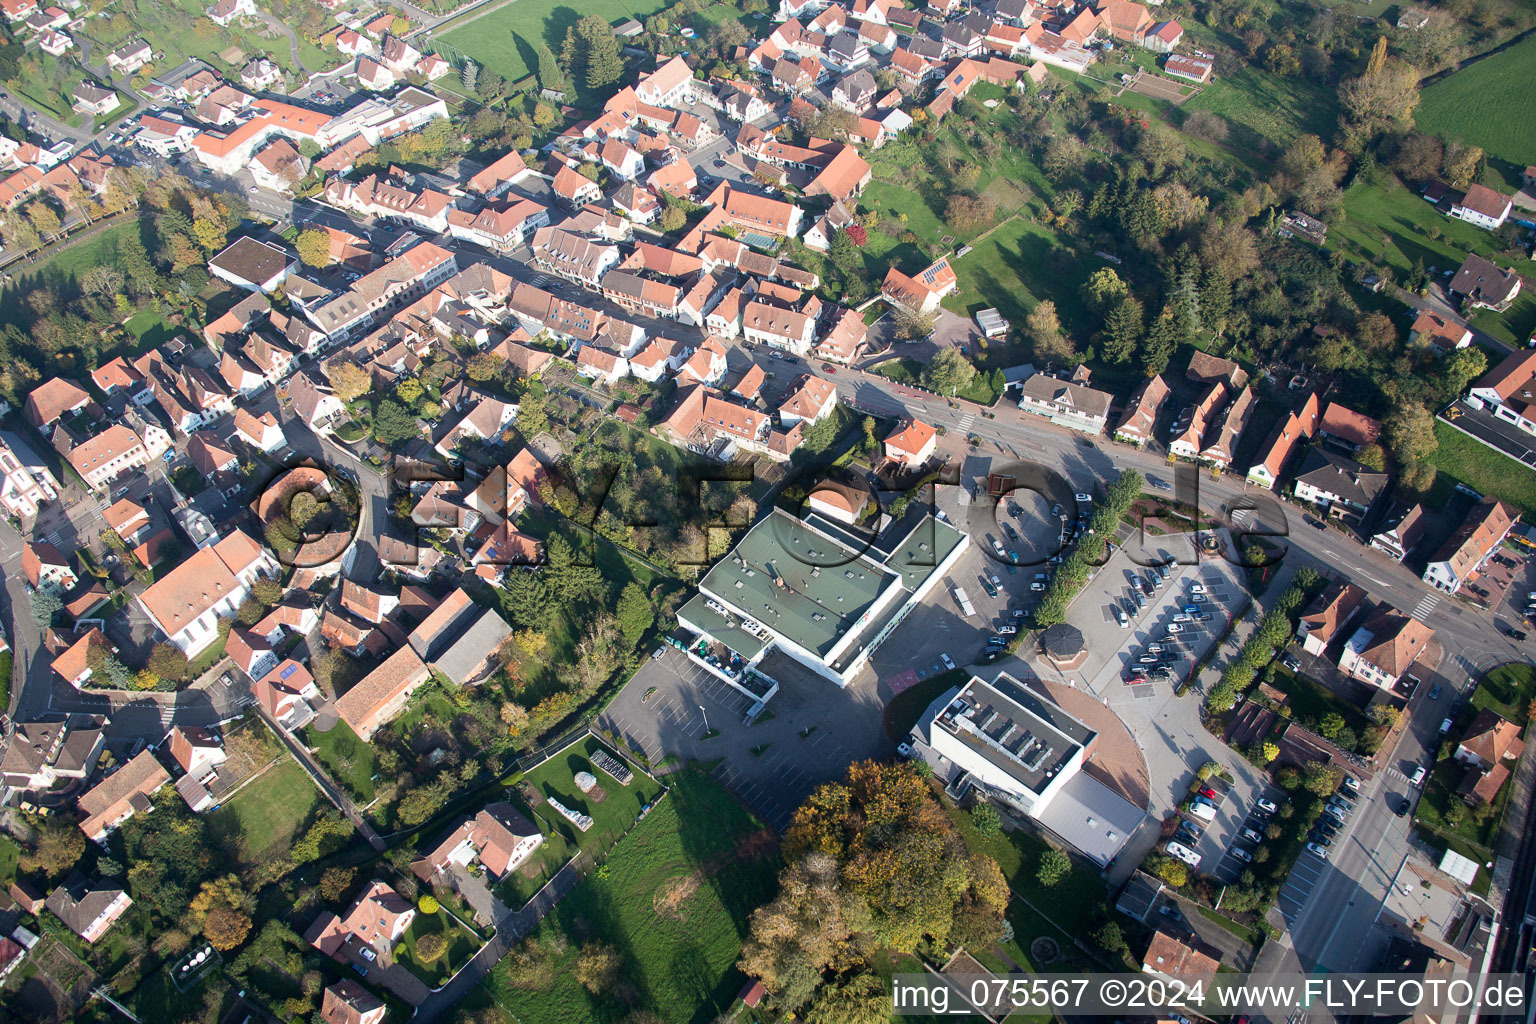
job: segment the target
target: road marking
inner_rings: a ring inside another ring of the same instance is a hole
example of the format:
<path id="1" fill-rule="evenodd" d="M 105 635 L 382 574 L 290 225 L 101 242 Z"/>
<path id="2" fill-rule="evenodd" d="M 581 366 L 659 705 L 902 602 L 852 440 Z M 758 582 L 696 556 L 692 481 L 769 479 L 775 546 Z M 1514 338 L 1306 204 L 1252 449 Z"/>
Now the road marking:
<path id="1" fill-rule="evenodd" d="M 1429 593 L 1422 598 L 1414 608 L 1413 617 L 1422 621 L 1427 617 L 1440 602 L 1440 595 L 1433 593 Z"/>

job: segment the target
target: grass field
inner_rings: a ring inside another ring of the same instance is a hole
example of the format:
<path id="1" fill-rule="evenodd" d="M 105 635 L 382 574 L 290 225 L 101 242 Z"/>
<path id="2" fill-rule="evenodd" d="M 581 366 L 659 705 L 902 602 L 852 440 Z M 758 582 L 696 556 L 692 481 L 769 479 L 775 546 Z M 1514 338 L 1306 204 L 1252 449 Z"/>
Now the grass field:
<path id="1" fill-rule="evenodd" d="M 1488 154 L 1522 167 L 1536 162 L 1536 109 L 1529 101 L 1530 70 L 1536 63 L 1536 37 L 1531 37 L 1512 47 L 1438 81 L 1423 91 L 1415 119 L 1417 129 L 1481 146 Z"/>
<path id="2" fill-rule="evenodd" d="M 1359 707 L 1347 701 L 1308 678 L 1297 675 L 1283 666 L 1277 666 L 1274 681 L 1275 687 L 1288 694 L 1290 706 L 1299 722 L 1319 723 L 1328 713 L 1337 713 L 1344 719 L 1347 726 L 1358 734 L 1370 723 Z"/>
<path id="3" fill-rule="evenodd" d="M 19 861 L 21 851 L 18 844 L 8 836 L 0 835 L 0 884 L 8 884 L 14 879 Z"/>
<path id="4" fill-rule="evenodd" d="M 1463 483 L 1483 494 L 1495 496 L 1517 507 L 1527 516 L 1536 515 L 1536 475 L 1519 463 L 1443 422 L 1435 421 L 1435 434 L 1440 446 L 1428 459 L 1439 473 L 1453 481 Z"/>
<path id="5" fill-rule="evenodd" d="M 1431 204 L 1387 174 L 1374 181 L 1358 180 L 1344 192 L 1345 221 L 1329 231 L 1329 246 L 1381 263 L 1406 276 L 1417 258 L 1443 271 L 1458 268 L 1468 252 L 1476 252 L 1507 266 L 1509 261 L 1500 257 L 1495 237 L 1483 229 L 1439 213 Z M 1536 268 L 1530 261 L 1519 261 L 1512 265 L 1522 273 L 1531 274 Z"/>
<path id="6" fill-rule="evenodd" d="M 1536 331 L 1536 292 L 1526 287 L 1507 310 L 1501 313 L 1484 309 L 1470 320 L 1473 326 L 1517 349 L 1523 347 Z M 1528 279 L 1532 271 L 1522 270 Z"/>
<path id="7" fill-rule="evenodd" d="M 547 831 L 557 831 L 580 849 L 597 851 L 606 849 L 618 840 L 636 819 L 643 805 L 654 801 L 661 788 L 655 781 L 637 771 L 628 786 L 623 786 L 590 763 L 589 756 L 598 749 L 613 752 L 597 738 L 589 736 L 586 740 L 568 748 L 527 774 L 524 780 L 545 798 L 552 796 L 567 808 L 590 815 L 595 823 L 583 833 L 546 803 L 534 809 Z M 600 802 L 580 791 L 574 783 L 574 775 L 583 770 L 596 776 L 607 797 Z"/>
<path id="8" fill-rule="evenodd" d="M 626 959 L 621 974 L 634 993 L 637 1007 L 651 1009 L 670 1024 L 708 1021 L 727 1008 L 745 980 L 735 968 L 751 911 L 773 895 L 779 862 L 772 850 L 773 836 L 747 809 L 702 770 L 694 769 L 673 775 L 673 788 L 641 825 L 613 850 L 602 869 L 580 882 L 541 925 L 537 934 L 545 944 L 563 935 L 570 944 L 557 958 L 552 989 L 538 993 L 510 987 L 505 971 L 495 971 L 485 983 L 503 1009 L 523 1024 L 566 1024 L 571 1021 L 611 1024 L 631 1012 L 609 993 L 593 996 L 577 983 L 572 970 L 581 942 L 611 943 Z"/>
<path id="9" fill-rule="evenodd" d="M 304 741 L 315 750 L 315 756 L 324 765 L 331 777 L 343 786 L 355 800 L 365 804 L 373 800 L 375 788 L 372 778 L 377 768 L 376 758 L 372 746 L 358 738 L 353 730 L 343 721 L 339 721 L 330 732 L 321 733 L 312 727 L 305 729 Z"/>
<path id="10" fill-rule="evenodd" d="M 269 851 L 286 849 L 319 802 L 320 796 L 312 781 L 298 764 L 290 758 L 285 757 L 273 767 L 238 791 L 233 798 L 206 817 L 214 834 L 224 836 L 246 864 L 258 863 Z"/>
<path id="11" fill-rule="evenodd" d="M 128 231 L 138 231 L 137 223 L 133 220 L 107 228 L 85 240 L 63 246 L 35 263 L 15 271 L 15 284 L 0 293 L 0 318 L 13 319 L 21 313 L 16 305 L 19 286 L 25 286 L 37 280 L 73 281 L 93 266 L 114 264 L 119 239 Z"/>
<path id="12" fill-rule="evenodd" d="M 557 55 L 566 33 L 583 15 L 595 14 L 612 23 L 632 18 L 643 19 L 666 5 L 656 0 L 639 0 L 635 4 L 622 0 L 588 0 L 577 7 L 566 0 L 516 0 L 490 13 L 454 28 L 434 38 L 513 82 L 537 71 L 537 47 L 541 40 Z"/>
<path id="13" fill-rule="evenodd" d="M 1532 700 L 1536 698 L 1536 668 L 1525 664 L 1512 664 L 1494 670 L 1484 677 L 1474 694 L 1471 703 L 1478 708 L 1486 708 L 1523 727 L 1527 724 L 1529 718 L 1528 711 Z"/>
<path id="14" fill-rule="evenodd" d="M 1335 129 L 1337 121 L 1337 97 L 1333 92 L 1300 76 L 1285 78 L 1251 66 L 1244 66 L 1207 84 L 1200 93 L 1183 104 L 1186 111 L 1206 110 L 1221 116 L 1237 129 L 1231 141 L 1235 146 L 1267 140 L 1283 147 L 1299 135 L 1310 133 L 1328 139 Z"/>
<path id="15" fill-rule="evenodd" d="M 942 304 L 952 311 L 970 317 L 983 308 L 995 308 L 1013 324 L 1022 326 L 1029 311 L 1043 298 L 1055 298 L 1063 329 L 1082 343 L 1095 326 L 1082 303 L 1070 300 L 1100 262 L 1085 253 L 1081 259 L 1059 246 L 1056 236 L 1038 223 L 1021 216 L 995 229 L 953 264 L 960 288 Z"/>

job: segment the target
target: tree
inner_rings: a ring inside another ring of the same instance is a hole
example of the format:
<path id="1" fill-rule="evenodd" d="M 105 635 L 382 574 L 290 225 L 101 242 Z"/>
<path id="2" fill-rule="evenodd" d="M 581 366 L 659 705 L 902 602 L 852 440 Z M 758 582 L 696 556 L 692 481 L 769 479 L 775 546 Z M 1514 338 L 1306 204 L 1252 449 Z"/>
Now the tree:
<path id="1" fill-rule="evenodd" d="M 51 588 L 42 588 L 34 590 L 30 597 L 31 611 L 35 623 L 40 629 L 45 630 L 51 625 L 56 614 L 62 610 L 63 604 L 58 594 Z"/>
<path id="2" fill-rule="evenodd" d="M 355 362 L 345 361 L 330 364 L 325 371 L 333 392 L 343 403 L 350 404 L 372 390 L 372 382 L 370 374 Z"/>
<path id="3" fill-rule="evenodd" d="M 1444 174 L 1449 183 L 1455 188 L 1464 189 L 1476 180 L 1484 158 L 1484 151 L 1479 147 L 1454 142 L 1445 150 L 1444 161 Z"/>
<path id="4" fill-rule="evenodd" d="M 1071 863 L 1069 858 L 1063 853 L 1053 848 L 1046 851 L 1042 855 L 1037 874 L 1037 881 L 1044 887 L 1053 887 L 1060 883 L 1071 871 Z"/>
<path id="5" fill-rule="evenodd" d="M 1035 305 L 1026 318 L 1026 330 L 1033 342 L 1036 356 L 1050 362 L 1071 360 L 1077 355 L 1070 339 L 1062 331 L 1055 303 L 1050 300 L 1042 300 Z"/>
<path id="6" fill-rule="evenodd" d="M 610 945 L 602 943 L 594 943 L 580 949 L 575 966 L 575 977 L 590 993 L 599 994 L 610 990 L 620 977 L 623 960 L 617 949 Z"/>
<path id="7" fill-rule="evenodd" d="M 1124 363 L 1132 357 L 1144 331 L 1144 314 L 1142 304 L 1134 297 L 1126 296 L 1110 311 L 1105 320 L 1100 353 L 1105 360 L 1114 363 Z"/>
<path id="8" fill-rule="evenodd" d="M 834 264 L 846 274 L 851 275 L 859 271 L 862 261 L 856 244 L 846 229 L 840 229 L 835 232 L 830 244 L 829 256 Z"/>
<path id="9" fill-rule="evenodd" d="M 1447 354 L 1441 359 L 1438 368 L 1440 398 L 1444 401 L 1449 401 L 1461 395 L 1473 381 L 1481 377 L 1487 370 L 1487 360 L 1483 350 L 1470 345 Z"/>
<path id="10" fill-rule="evenodd" d="M 662 211 L 658 219 L 658 228 L 665 233 L 671 233 L 682 229 L 686 223 L 687 219 L 686 211 L 678 204 L 669 204 Z"/>
<path id="11" fill-rule="evenodd" d="M 1129 294 L 1128 288 L 1113 269 L 1105 267 L 1095 271 L 1082 287 L 1081 294 L 1083 301 L 1096 312 L 1105 313 L 1122 302 Z"/>
<path id="12" fill-rule="evenodd" d="M 416 956 L 422 963 L 430 963 L 436 961 L 444 955 L 447 949 L 447 941 L 441 932 L 429 932 L 419 936 L 416 942 Z"/>
<path id="13" fill-rule="evenodd" d="M 322 898 L 329 902 L 339 902 L 352 885 L 356 874 L 355 869 L 337 866 L 326 869 L 321 876 L 318 889 Z"/>
<path id="14" fill-rule="evenodd" d="M 436 898 L 430 894 L 423 894 L 418 901 L 417 906 L 422 914 L 431 915 L 439 913 L 440 909 L 440 905 Z"/>
<path id="15" fill-rule="evenodd" d="M 515 703 L 509 702 L 502 705 L 499 712 L 499 718 L 507 727 L 509 735 L 516 736 L 528 727 L 529 713 L 524 707 Z"/>
<path id="16" fill-rule="evenodd" d="M 1419 73 L 1412 65 L 1385 57 L 1387 37 L 1381 36 L 1365 73 L 1357 78 L 1346 80 L 1339 89 L 1341 103 L 1340 126 L 1342 143 L 1352 152 L 1359 152 L 1378 135 L 1391 131 L 1401 131 L 1411 127 L 1413 110 L 1419 100 Z"/>
<path id="17" fill-rule="evenodd" d="M 588 87 L 594 90 L 602 89 L 616 81 L 623 75 L 624 67 L 617 38 L 608 22 L 598 15 L 586 15 L 580 19 L 574 29 L 578 42 L 579 59 Z"/>
<path id="18" fill-rule="evenodd" d="M 973 826 L 982 838 L 993 838 L 1001 832 L 1001 820 L 995 808 L 989 803 L 980 803 L 971 809 L 971 817 Z"/>
<path id="19" fill-rule="evenodd" d="M 306 229 L 299 234 L 295 242 L 295 247 L 301 260 L 306 266 L 317 267 L 325 267 L 331 263 L 329 235 L 323 230 L 317 229 Z"/>
<path id="20" fill-rule="evenodd" d="M 1266 740 L 1261 744 L 1260 751 L 1260 758 L 1263 764 L 1267 764 L 1271 763 L 1278 757 L 1279 751 L 1278 745 L 1273 740 Z"/>
<path id="21" fill-rule="evenodd" d="M 567 79 L 553 53 L 547 45 L 541 41 L 538 47 L 537 55 L 538 61 L 538 77 L 541 88 L 557 92 L 564 92 L 567 84 Z"/>
<path id="22" fill-rule="evenodd" d="M 1320 797 L 1327 797 L 1336 792 L 1342 780 L 1343 774 L 1342 769 L 1322 761 L 1313 761 L 1305 766 L 1302 777 L 1302 786 L 1308 791 Z"/>
<path id="23" fill-rule="evenodd" d="M 616 609 L 616 615 L 621 630 L 627 642 L 632 646 L 638 642 L 654 621 L 654 609 L 645 591 L 636 583 L 632 581 L 622 589 Z"/>
<path id="24" fill-rule="evenodd" d="M 301 491 L 293 495 L 289 505 L 288 516 L 290 521 L 301 530 L 318 515 L 321 510 L 321 506 L 314 494 L 308 491 Z"/>
<path id="25" fill-rule="evenodd" d="M 378 402 L 374 410 L 373 423 L 373 435 L 381 443 L 388 446 L 407 440 L 418 435 L 417 420 L 404 405 L 392 399 L 383 399 Z"/>
<path id="26" fill-rule="evenodd" d="M 1180 341 L 1181 333 L 1173 311 L 1166 306 L 1154 322 L 1150 331 L 1142 341 L 1141 354 L 1144 371 L 1148 377 L 1161 373 L 1165 370 Z"/>
<path id="27" fill-rule="evenodd" d="M 1188 884 L 1188 868 L 1183 862 L 1171 857 L 1164 857 L 1156 863 L 1154 874 L 1169 885 L 1175 888 L 1181 888 Z"/>
<path id="28" fill-rule="evenodd" d="M 61 821 L 36 827 L 36 840 L 23 854 L 20 862 L 23 868 L 30 872 L 39 872 L 51 879 L 61 876 L 75 866 L 85 854 L 85 838 L 83 832 L 75 825 Z"/>
<path id="29" fill-rule="evenodd" d="M 1127 949 L 1127 945 L 1118 923 L 1111 921 L 1103 925 L 1093 933 L 1091 937 L 1094 943 L 1107 953 L 1114 955 L 1124 955 Z"/>
<path id="30" fill-rule="evenodd" d="M 1438 449 L 1438 441 L 1435 436 L 1433 415 L 1424 405 L 1414 402 L 1401 402 L 1387 418 L 1384 424 L 1384 433 L 1388 446 L 1399 463 L 1404 466 L 1417 466 Z"/>
<path id="31" fill-rule="evenodd" d="M 867 969 L 853 974 L 841 976 L 822 986 L 804 1015 L 808 1024 L 885 1024 L 891 1017 L 891 1002 L 884 984 L 878 975 Z"/>
<path id="32" fill-rule="evenodd" d="M 954 395 L 969 388 L 973 382 L 976 374 L 975 366 L 955 348 L 945 348 L 935 355 L 923 372 L 922 377 L 924 384 L 935 392 L 947 395 Z"/>
<path id="33" fill-rule="evenodd" d="M 898 302 L 891 309 L 893 336 L 899 340 L 915 341 L 925 339 L 933 333 L 937 322 L 937 312 L 925 312 Z"/>
<path id="34" fill-rule="evenodd" d="M 243 942 L 250 930 L 252 922 L 248 916 L 240 910 L 227 906 L 218 906 L 211 910 L 204 921 L 202 928 L 203 934 L 216 949 L 227 951 L 235 948 Z"/>
<path id="35" fill-rule="evenodd" d="M 152 647 L 145 667 L 163 679 L 179 682 L 186 679 L 189 669 L 189 663 L 186 654 L 172 644 L 161 642 Z"/>
<path id="36" fill-rule="evenodd" d="M 466 91 L 472 93 L 476 92 L 480 74 L 480 67 L 478 63 L 471 59 L 466 58 L 460 68 L 461 83 Z"/>

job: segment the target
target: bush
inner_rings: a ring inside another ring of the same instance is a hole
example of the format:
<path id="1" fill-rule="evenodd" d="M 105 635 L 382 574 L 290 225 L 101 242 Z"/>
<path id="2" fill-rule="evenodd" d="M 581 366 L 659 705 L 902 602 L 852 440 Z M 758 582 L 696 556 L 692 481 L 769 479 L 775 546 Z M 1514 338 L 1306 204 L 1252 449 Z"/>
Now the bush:
<path id="1" fill-rule="evenodd" d="M 430 963 L 436 961 L 446 953 L 448 943 L 442 933 L 432 932 L 420 936 L 416 943 L 416 957 L 423 963 Z"/>
<path id="2" fill-rule="evenodd" d="M 438 913 L 440 909 L 439 903 L 435 897 L 429 894 L 422 896 L 418 902 L 418 909 L 424 914 L 432 915 Z"/>
<path id="3" fill-rule="evenodd" d="M 1049 849 L 1042 855 L 1037 874 L 1037 881 L 1044 887 L 1053 887 L 1061 882 L 1071 870 L 1071 862 L 1066 855 L 1055 849 Z"/>
<path id="4" fill-rule="evenodd" d="M 972 823 L 979 835 L 983 838 L 989 839 L 997 836 L 1001 831 L 1001 820 L 996 810 L 990 803 L 982 803 L 972 808 L 971 813 Z"/>

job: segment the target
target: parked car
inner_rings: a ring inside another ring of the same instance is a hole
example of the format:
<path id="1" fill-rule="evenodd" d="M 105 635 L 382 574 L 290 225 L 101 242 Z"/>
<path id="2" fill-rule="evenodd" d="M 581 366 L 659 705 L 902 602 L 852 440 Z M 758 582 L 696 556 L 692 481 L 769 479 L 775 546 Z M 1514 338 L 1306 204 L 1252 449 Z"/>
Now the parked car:
<path id="1" fill-rule="evenodd" d="M 1192 594 L 1202 594 L 1206 592 L 1206 588 L 1203 584 L 1195 583 L 1190 588 Z"/>
<path id="2" fill-rule="evenodd" d="M 1422 786 L 1427 774 L 1427 769 L 1422 765 L 1418 765 L 1409 780 L 1410 784 L 1416 788 Z"/>
<path id="3" fill-rule="evenodd" d="M 1092 499 L 1091 495 L 1079 492 L 1075 494 L 1076 500 L 1081 503 L 1090 503 Z"/>
<path id="4" fill-rule="evenodd" d="M 1203 786 L 1198 791 L 1199 796 L 1212 800 L 1217 799 L 1218 795 L 1214 789 L 1208 786 Z"/>
<path id="5" fill-rule="evenodd" d="M 376 953 L 371 947 L 365 946 L 359 947 L 359 955 L 371 962 L 375 962 L 377 957 Z"/>
<path id="6" fill-rule="evenodd" d="M 1172 621 L 1175 623 L 1186 623 L 1192 621 L 1190 615 L 1182 613 L 1174 614 Z"/>
<path id="7" fill-rule="evenodd" d="M 1017 633 L 1017 626 L 1010 623 L 1007 623 L 999 626 L 999 633 L 1006 635 L 1012 635 Z"/>
<path id="8" fill-rule="evenodd" d="M 1321 847 L 1325 849 L 1331 848 L 1332 838 L 1327 834 L 1317 830 L 1314 830 L 1309 837 L 1311 844 Z"/>
<path id="9" fill-rule="evenodd" d="M 1032 582 L 1029 589 L 1033 592 L 1043 592 L 1046 588 L 1046 584 L 1039 582 Z"/>
<path id="10" fill-rule="evenodd" d="M 1166 902 L 1159 905 L 1159 911 L 1160 915 L 1170 920 L 1175 921 L 1182 920 L 1183 915 L 1177 906 L 1170 902 Z"/>
<path id="11" fill-rule="evenodd" d="M 1176 634 L 1183 631 L 1183 626 L 1176 623 L 1168 625 L 1168 632 Z"/>
<path id="12" fill-rule="evenodd" d="M 1328 854 L 1327 849 L 1314 842 L 1308 842 L 1306 849 L 1324 860 L 1328 860 Z"/>
<path id="13" fill-rule="evenodd" d="M 1233 845 L 1228 851 L 1231 856 L 1244 863 L 1252 863 L 1252 855 L 1247 850 Z"/>
<path id="14" fill-rule="evenodd" d="M 1441 685 L 1436 682 L 1431 688 L 1427 695 L 1427 699 L 1432 701 L 1438 699 L 1441 693 Z"/>
<path id="15" fill-rule="evenodd" d="M 1240 832 L 1241 838 L 1254 843 L 1259 843 L 1263 841 L 1263 837 L 1261 833 L 1251 828 L 1244 827 Z"/>
<path id="16" fill-rule="evenodd" d="M 1260 798 L 1257 802 L 1257 807 L 1261 810 L 1267 813 L 1272 814 L 1276 813 L 1278 809 L 1278 805 L 1273 801 L 1266 798 Z"/>

